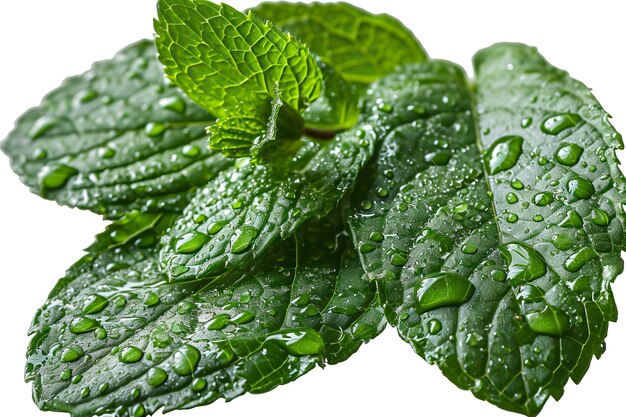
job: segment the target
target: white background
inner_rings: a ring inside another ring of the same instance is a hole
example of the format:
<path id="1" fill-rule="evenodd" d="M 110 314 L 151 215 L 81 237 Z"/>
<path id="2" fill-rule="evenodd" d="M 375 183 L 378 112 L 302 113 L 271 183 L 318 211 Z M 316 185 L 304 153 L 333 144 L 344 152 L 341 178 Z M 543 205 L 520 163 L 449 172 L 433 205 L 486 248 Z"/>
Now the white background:
<path id="1" fill-rule="evenodd" d="M 439 1 L 363 1 L 352 2 L 373 12 L 386 12 L 399 18 L 415 32 L 431 56 L 457 61 L 470 71 L 470 58 L 476 50 L 499 41 L 520 41 L 536 45 L 549 60 L 593 88 L 598 99 L 614 117 L 614 126 L 626 134 L 626 88 L 625 75 L 626 7 L 619 1 Z M 171 416 L 258 416 L 420 415 L 497 417 L 510 415 L 451 385 L 435 367 L 427 366 L 390 328 L 383 335 L 364 347 L 352 358 L 343 364 L 313 371 L 299 380 L 263 395 L 246 395 L 229 404 L 223 402 L 190 411 L 173 412 Z M 43 95 L 60 84 L 65 77 L 83 72 L 96 60 L 108 58 L 124 46 L 141 38 L 151 37 L 155 0 L 2 0 L 0 9 L 0 138 L 9 132 L 15 119 L 28 108 L 37 105 Z M 35 417 L 44 415 L 30 401 L 30 387 L 22 382 L 27 329 L 34 312 L 45 300 L 54 283 L 81 254 L 81 249 L 91 243 L 93 235 L 103 229 L 103 222 L 93 214 L 61 207 L 30 194 L 11 171 L 6 156 L 0 157 L 0 381 L 0 416 Z M 609 417 L 624 415 L 624 379 L 626 375 L 626 320 L 611 326 L 607 341 L 608 349 L 602 360 L 594 363 L 580 386 L 568 385 L 563 399 L 558 404 L 551 399 L 541 417 L 595 415 Z M 621 276 L 613 287 L 618 304 L 626 310 L 626 277 Z M 253 6 L 255 1 L 232 0 L 231 5 L 241 9 Z"/>

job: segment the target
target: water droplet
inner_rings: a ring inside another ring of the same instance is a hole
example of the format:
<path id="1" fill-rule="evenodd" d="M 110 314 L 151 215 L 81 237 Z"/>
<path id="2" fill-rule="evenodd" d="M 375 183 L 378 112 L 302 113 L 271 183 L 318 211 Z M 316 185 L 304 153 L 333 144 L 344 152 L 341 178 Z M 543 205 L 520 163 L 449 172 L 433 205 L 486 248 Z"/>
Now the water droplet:
<path id="1" fill-rule="evenodd" d="M 453 306 L 457 306 L 463 304 L 469 300 L 474 293 L 475 287 L 471 282 L 460 275 L 448 272 L 441 272 L 428 275 L 418 282 L 415 288 L 416 311 L 420 314 L 440 307 Z"/>
<path id="2" fill-rule="evenodd" d="M 575 242 L 574 238 L 568 234 L 564 233 L 555 234 L 551 239 L 552 244 L 559 250 L 566 250 L 570 249 L 574 246 Z"/>
<path id="3" fill-rule="evenodd" d="M 163 98 L 158 101 L 159 106 L 163 108 L 180 114 L 184 113 L 186 109 L 186 103 L 182 98 L 178 97 L 166 97 L 168 98 Z"/>
<path id="4" fill-rule="evenodd" d="M 144 417 L 146 416 L 146 412 L 145 407 L 141 404 L 137 404 L 132 408 L 131 413 L 132 417 Z"/>
<path id="5" fill-rule="evenodd" d="M 91 295 L 85 300 L 84 305 L 82 311 L 86 314 L 92 314 L 99 313 L 109 305 L 108 299 L 100 295 Z"/>
<path id="6" fill-rule="evenodd" d="M 521 243 L 510 243 L 499 247 L 500 252 L 506 262 L 508 269 L 507 278 L 511 285 L 520 285 L 546 275 L 547 269 L 546 264 L 538 253 L 530 247 Z"/>
<path id="7" fill-rule="evenodd" d="M 194 145 L 185 145 L 182 149 L 182 153 L 184 156 L 191 157 L 195 157 L 199 155 L 201 151 L 200 148 Z"/>
<path id="8" fill-rule="evenodd" d="M 580 215 L 574 210 L 569 210 L 566 216 L 558 225 L 565 228 L 577 228 L 579 229 L 583 227 L 583 221 Z"/>
<path id="9" fill-rule="evenodd" d="M 58 116 L 43 116 L 36 121 L 33 125 L 29 132 L 29 135 L 33 141 L 43 136 L 49 131 L 64 121 Z"/>
<path id="10" fill-rule="evenodd" d="M 90 388 L 88 387 L 86 387 L 81 390 L 81 397 L 84 398 L 88 397 L 90 394 Z"/>
<path id="11" fill-rule="evenodd" d="M 388 190 L 385 188 L 379 188 L 377 191 L 377 195 L 382 198 L 386 197 L 388 194 Z"/>
<path id="12" fill-rule="evenodd" d="M 446 166 L 452 157 L 452 153 L 448 151 L 440 151 L 438 152 L 433 152 L 426 154 L 424 158 L 427 163 L 437 166 Z"/>
<path id="13" fill-rule="evenodd" d="M 371 240 L 378 243 L 382 242 L 384 239 L 384 237 L 382 233 L 378 232 L 372 232 L 369 237 L 370 239 Z"/>
<path id="14" fill-rule="evenodd" d="M 228 221 L 223 220 L 225 221 L 220 221 L 214 222 L 209 225 L 207 229 L 207 233 L 211 235 L 215 234 L 222 230 L 224 226 L 228 224 Z"/>
<path id="15" fill-rule="evenodd" d="M 511 181 L 511 186 L 512 188 L 517 190 L 521 190 L 524 188 L 524 184 L 518 179 L 514 179 L 516 180 Z"/>
<path id="16" fill-rule="evenodd" d="M 526 320 L 532 330 L 538 333 L 558 337 L 563 336 L 569 327 L 569 321 L 567 315 L 561 310 L 552 306 L 548 305 L 545 309 L 540 312 L 536 312 L 525 315 Z"/>
<path id="17" fill-rule="evenodd" d="M 166 333 L 164 329 L 159 329 L 154 331 L 152 335 L 152 342 L 154 346 L 158 348 L 163 349 L 167 348 L 173 341 L 170 335 Z"/>
<path id="18" fill-rule="evenodd" d="M 533 199 L 533 203 L 536 205 L 541 207 L 546 206 L 554 202 L 554 197 L 552 193 L 546 192 L 542 192 L 537 194 L 536 194 Z"/>
<path id="19" fill-rule="evenodd" d="M 43 190 L 55 190 L 61 188 L 74 176 L 78 174 L 78 171 L 74 168 L 64 164 L 53 163 L 45 166 L 38 172 L 37 176 L 40 187 Z"/>
<path id="20" fill-rule="evenodd" d="M 514 204 L 518 202 L 519 201 L 517 196 L 515 193 L 509 192 L 506 196 L 506 201 L 510 204 Z"/>
<path id="21" fill-rule="evenodd" d="M 146 306 L 150 307 L 154 306 L 160 302 L 160 298 L 159 295 L 154 292 L 149 292 L 145 294 L 143 301 Z"/>
<path id="22" fill-rule="evenodd" d="M 390 258 L 390 262 L 393 266 L 397 266 L 398 267 L 403 266 L 407 263 L 408 259 L 408 254 L 404 251 L 398 250 L 394 250 L 391 254 Z"/>
<path id="23" fill-rule="evenodd" d="M 176 245 L 175 249 L 177 253 L 182 254 L 192 254 L 197 252 L 207 243 L 211 240 L 210 236 L 202 233 L 196 232 L 191 232 L 183 235 L 176 241 Z"/>
<path id="24" fill-rule="evenodd" d="M 101 395 L 105 394 L 108 390 L 110 385 L 108 383 L 104 383 L 100 385 L 98 389 L 98 394 Z"/>
<path id="25" fill-rule="evenodd" d="M 184 274 L 189 271 L 189 267 L 188 267 L 184 265 L 178 265 L 172 269 L 171 272 L 172 277 L 176 278 Z"/>
<path id="26" fill-rule="evenodd" d="M 207 385 L 207 383 L 206 379 L 202 378 L 196 378 L 192 381 L 191 385 L 191 389 L 195 392 L 199 392 L 205 389 Z"/>
<path id="27" fill-rule="evenodd" d="M 533 216 L 533 221 L 538 222 L 540 222 L 544 220 L 543 216 L 539 214 Z"/>
<path id="28" fill-rule="evenodd" d="M 82 90 L 74 97 L 75 103 L 80 103 L 85 104 L 90 102 L 94 100 L 94 99 L 98 97 L 98 92 L 93 90 L 88 89 L 86 90 Z"/>
<path id="29" fill-rule="evenodd" d="M 391 104 L 379 99 L 377 102 L 377 106 L 380 111 L 386 113 L 391 113 L 393 110 L 393 105 L 391 105 Z"/>
<path id="30" fill-rule="evenodd" d="M 121 308 L 127 305 L 126 297 L 122 295 L 118 295 L 113 301 L 113 303 L 116 307 Z"/>
<path id="31" fill-rule="evenodd" d="M 156 367 L 150 369 L 147 374 L 146 378 L 148 384 L 153 387 L 157 387 L 163 384 L 168 378 L 168 375 L 162 368 Z"/>
<path id="32" fill-rule="evenodd" d="M 531 126 L 532 124 L 532 118 L 528 117 L 526 117 L 521 120 L 521 127 L 523 128 L 527 128 Z"/>
<path id="33" fill-rule="evenodd" d="M 566 129 L 573 127 L 577 125 L 581 122 L 581 118 L 578 114 L 568 113 L 563 113 L 548 118 L 541 124 L 541 129 L 544 133 L 552 135 L 556 135 Z"/>
<path id="34" fill-rule="evenodd" d="M 591 213 L 591 217 L 592 223 L 593 223 L 599 226 L 603 226 L 605 227 L 609 225 L 610 221 L 609 217 L 607 213 L 600 209 L 593 209 Z"/>
<path id="35" fill-rule="evenodd" d="M 519 136 L 505 136 L 495 141 L 491 146 L 488 152 L 489 159 L 486 162 L 489 173 L 493 175 L 511 168 L 516 164 L 522 152 L 523 139 Z"/>
<path id="36" fill-rule="evenodd" d="M 60 378 L 63 381 L 69 381 L 72 375 L 72 370 L 70 369 L 66 369 L 61 373 Z"/>
<path id="37" fill-rule="evenodd" d="M 468 333 L 466 338 L 466 342 L 470 347 L 474 347 L 478 346 L 479 343 L 484 340 L 483 336 L 477 333 Z"/>
<path id="38" fill-rule="evenodd" d="M 576 165 L 579 161 L 581 157 L 583 152 L 583 148 L 576 144 L 563 144 L 558 150 L 556 154 L 556 159 L 560 164 L 568 166 L 572 166 Z"/>
<path id="39" fill-rule="evenodd" d="M 97 330 L 96 328 L 95 334 L 98 340 L 103 340 L 107 338 L 108 336 L 108 335 L 107 331 L 103 328 L 98 328 Z"/>
<path id="40" fill-rule="evenodd" d="M 79 346 L 72 346 L 65 349 L 61 352 L 61 361 L 65 363 L 69 363 L 74 362 L 81 358 L 82 357 L 84 353 L 83 349 Z"/>
<path id="41" fill-rule="evenodd" d="M 230 324 L 230 315 L 226 314 L 219 314 L 215 316 L 207 323 L 207 329 L 210 330 L 221 330 Z"/>
<path id="42" fill-rule="evenodd" d="M 478 247 L 475 243 L 466 243 L 462 248 L 462 252 L 465 254 L 473 254 L 477 253 L 479 248 Z"/>
<path id="43" fill-rule="evenodd" d="M 83 377 L 84 376 L 80 374 L 75 376 L 74 376 L 71 381 L 71 383 L 75 385 L 80 383 L 82 381 Z"/>
<path id="44" fill-rule="evenodd" d="M 281 346 L 290 354 L 298 356 L 311 355 L 318 355 L 324 352 L 325 348 L 324 340 L 318 332 L 312 329 L 306 328 L 294 329 L 273 334 L 267 337 L 265 341 L 273 341 Z"/>
<path id="45" fill-rule="evenodd" d="M 440 333 L 442 329 L 442 324 L 439 320 L 435 319 L 433 319 L 428 322 L 428 331 L 430 335 L 436 335 Z"/>
<path id="46" fill-rule="evenodd" d="M 245 324 L 250 322 L 255 319 L 255 315 L 249 311 L 243 311 L 243 312 L 237 315 L 232 318 L 231 322 L 237 324 Z"/>
<path id="47" fill-rule="evenodd" d="M 564 263 L 564 267 L 567 271 L 572 272 L 576 272 L 580 270 L 583 266 L 592 260 L 598 258 L 598 254 L 593 248 L 589 247 L 585 247 L 576 252 L 568 257 Z"/>
<path id="48" fill-rule="evenodd" d="M 253 242 L 256 238 L 258 234 L 258 230 L 251 226 L 244 226 L 236 232 L 233 238 L 230 251 L 235 254 L 242 253 L 249 249 Z"/>
<path id="49" fill-rule="evenodd" d="M 141 360 L 144 354 L 143 351 L 136 347 L 132 346 L 128 346 L 120 349 L 118 356 L 119 361 L 126 364 L 135 363 Z"/>
<path id="50" fill-rule="evenodd" d="M 493 270 L 490 274 L 491 277 L 494 281 L 501 282 L 505 281 L 506 277 L 506 273 L 504 271 L 500 270 Z"/>
<path id="51" fill-rule="evenodd" d="M 100 323 L 94 319 L 83 317 L 79 317 L 72 320 L 70 324 L 69 328 L 72 333 L 77 334 L 87 333 L 95 330 L 100 327 Z"/>
<path id="52" fill-rule="evenodd" d="M 100 158 L 109 159 L 115 156 L 116 154 L 116 150 L 112 148 L 108 147 L 103 147 L 98 150 L 98 155 Z"/>
<path id="53" fill-rule="evenodd" d="M 540 288 L 536 286 L 531 284 L 527 284 L 522 286 L 517 296 L 517 301 L 525 303 L 532 303 L 539 302 L 544 300 L 544 293 Z"/>
<path id="54" fill-rule="evenodd" d="M 164 133 L 167 128 L 166 124 L 151 122 L 146 125 L 145 130 L 146 135 L 150 137 L 157 137 Z"/>
<path id="55" fill-rule="evenodd" d="M 201 356 L 200 351 L 192 345 L 186 344 L 179 348 L 179 349 L 174 355 L 172 361 L 172 368 L 177 375 L 184 376 L 191 375 L 196 369 L 199 363 Z"/>
<path id="56" fill-rule="evenodd" d="M 592 183 L 586 179 L 581 177 L 570 179 L 567 184 L 567 189 L 570 195 L 578 199 L 587 199 L 591 198 L 595 194 L 595 190 Z"/>
<path id="57" fill-rule="evenodd" d="M 506 219 L 508 223 L 516 223 L 519 219 L 518 215 L 514 213 L 509 213 Z"/>

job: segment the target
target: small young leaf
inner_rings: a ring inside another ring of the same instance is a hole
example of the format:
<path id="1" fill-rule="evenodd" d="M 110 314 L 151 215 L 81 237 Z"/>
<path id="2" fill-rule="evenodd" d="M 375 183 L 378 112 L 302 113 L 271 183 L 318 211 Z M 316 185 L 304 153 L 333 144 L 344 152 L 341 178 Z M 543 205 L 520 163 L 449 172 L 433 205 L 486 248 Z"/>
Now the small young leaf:
<path id="1" fill-rule="evenodd" d="M 1 146 L 11 159 L 12 166 L 23 182 L 38 194 L 64 205 L 86 209 L 111 217 L 118 217 L 132 209 L 153 210 L 167 209 L 176 210 L 185 206 L 191 190 L 205 183 L 232 162 L 207 149 L 205 128 L 213 118 L 189 100 L 177 89 L 166 84 L 151 41 L 141 41 L 122 50 L 113 59 L 96 63 L 88 73 L 66 80 L 60 88 L 50 93 L 39 106 L 26 112 L 17 122 L 15 128 Z"/>
<path id="2" fill-rule="evenodd" d="M 169 411 L 209 404 L 220 398 L 230 400 L 247 392 L 262 393 L 294 380 L 319 364 L 340 362 L 348 358 L 363 343 L 379 334 L 385 326 L 384 316 L 377 302 L 375 286 L 363 280 L 359 261 L 344 244 L 336 245 L 337 224 L 332 218 L 305 227 L 300 239 L 280 243 L 267 258 L 227 286 L 209 287 L 203 282 L 167 286 L 167 277 L 158 272 L 158 254 L 155 245 L 145 244 L 144 236 L 157 230 L 148 230 L 116 248 L 90 254 L 69 270 L 34 320 L 26 370 L 27 380 L 32 381 L 35 401 L 43 410 L 70 412 L 74 417 L 87 417 L 104 414 L 143 416 L 155 413 L 160 408 Z"/>
<path id="3" fill-rule="evenodd" d="M 386 14 L 374 15 L 347 3 L 308 3 L 265 2 L 252 9 L 253 13 L 272 22 L 308 45 L 313 53 L 319 56 L 339 73 L 345 80 L 355 83 L 368 84 L 393 71 L 398 65 L 421 62 L 427 60 L 427 54 L 412 32 L 396 19 Z"/>
<path id="4" fill-rule="evenodd" d="M 415 130 L 415 161 L 423 158 L 429 167 L 415 168 L 410 180 L 401 172 L 402 187 L 393 187 L 394 202 L 379 204 L 371 223 L 358 212 L 351 220 L 368 274 L 378 277 L 387 318 L 422 357 L 438 366 L 457 385 L 502 408 L 531 416 L 537 415 L 550 396 L 559 399 L 569 378 L 580 383 L 594 355 L 600 357 L 609 322 L 617 318 L 610 284 L 624 268 L 620 256 L 624 241 L 624 214 L 621 207 L 625 183 L 613 151 L 622 148 L 621 139 L 588 89 L 545 61 L 534 48 L 515 44 L 500 44 L 479 52 L 475 59 L 477 79 L 474 97 L 459 68 L 445 63 L 460 75 L 442 87 L 450 92 L 424 93 L 424 107 L 454 102 L 455 109 L 439 122 L 452 129 L 440 131 L 435 142 L 429 131 Z M 390 77 L 387 83 L 402 82 L 431 70 L 427 63 Z M 369 224 L 371 232 L 375 242 L 363 241 Z"/>
<path id="5" fill-rule="evenodd" d="M 158 5 L 158 18 L 155 22 L 159 57 L 164 65 L 166 74 L 193 100 L 219 118 L 230 118 L 227 122 L 218 123 L 212 130 L 214 137 L 221 126 L 233 127 L 235 117 L 254 121 L 244 127 L 258 126 L 261 130 L 236 134 L 224 143 L 224 136 L 230 132 L 222 133 L 218 139 L 210 138 L 211 149 L 225 149 L 225 154 L 232 156 L 250 155 L 255 156 L 263 143 L 274 139 L 277 126 L 290 126 L 294 128 L 292 121 L 300 119 L 300 113 L 319 96 L 322 88 L 322 76 L 314 58 L 306 47 L 271 25 L 262 22 L 250 14 L 246 15 L 225 4 L 218 5 L 206 0 L 159 0 Z M 277 117 L 277 103 L 281 103 L 281 118 Z M 281 136 L 289 139 L 293 135 Z M 273 114 L 275 120 L 269 120 Z"/>

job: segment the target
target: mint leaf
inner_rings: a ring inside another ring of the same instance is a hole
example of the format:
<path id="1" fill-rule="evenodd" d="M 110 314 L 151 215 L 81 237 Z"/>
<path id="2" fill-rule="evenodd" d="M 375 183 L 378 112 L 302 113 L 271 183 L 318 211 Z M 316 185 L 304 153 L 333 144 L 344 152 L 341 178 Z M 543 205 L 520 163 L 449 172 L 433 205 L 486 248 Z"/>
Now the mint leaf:
<path id="1" fill-rule="evenodd" d="M 14 170 L 35 193 L 64 205 L 86 209 L 111 217 L 118 217 L 129 210 L 177 210 L 186 204 L 190 192 L 233 163 L 206 149 L 205 127 L 213 118 L 191 102 L 178 90 L 166 84 L 151 41 L 142 41 L 126 48 L 110 60 L 96 63 L 90 71 L 65 81 L 62 86 L 45 97 L 40 106 L 27 111 L 17 122 L 15 128 L 2 143 L 2 148 L 9 156 Z"/>
<path id="2" fill-rule="evenodd" d="M 253 13 L 272 22 L 309 46 L 312 52 L 319 56 L 348 81 L 355 83 L 368 84 L 393 71 L 398 65 L 426 61 L 427 54 L 412 32 L 396 19 L 386 14 L 374 15 L 347 3 L 302 3 L 268 2 L 251 9 Z"/>
<path id="3" fill-rule="evenodd" d="M 569 378 L 580 383 L 593 357 L 602 355 L 609 322 L 616 320 L 616 309 L 609 285 L 624 268 L 620 255 L 624 242 L 624 214 L 620 205 L 624 198 L 624 180 L 613 152 L 622 148 L 620 135 L 612 128 L 604 111 L 584 85 L 547 63 L 534 48 L 516 44 L 499 44 L 476 54 L 476 96 L 462 77 L 450 81 L 447 88 L 456 95 L 441 92 L 430 96 L 431 104 L 456 101 L 456 109 L 444 124 L 453 128 L 433 142 L 429 133 L 416 131 L 416 140 L 424 143 L 424 153 L 414 155 L 431 163 L 403 185 L 386 212 L 376 215 L 369 231 L 383 237 L 381 243 L 358 241 L 359 245 L 370 244 L 382 264 L 364 258 L 364 265 L 370 275 L 378 277 L 388 320 L 398 327 L 399 333 L 425 360 L 438 365 L 453 383 L 502 408 L 531 416 L 537 415 L 550 396 L 559 399 Z M 391 77 L 402 83 L 429 70 L 428 64 L 412 68 Z M 446 151 L 447 156 L 436 163 L 428 155 Z M 355 218 L 351 223 L 365 229 L 367 220 Z M 461 75 L 461 70 L 449 63 L 450 68 Z"/>
<path id="4" fill-rule="evenodd" d="M 322 88 L 322 77 L 315 60 L 306 47 L 268 23 L 264 23 L 250 14 L 246 15 L 224 4 L 219 5 L 205 0 L 159 0 L 158 5 L 158 19 L 155 24 L 159 57 L 164 65 L 166 74 L 192 99 L 215 116 L 230 119 L 213 127 L 210 142 L 211 149 L 224 150 L 227 156 L 255 155 L 265 142 L 274 139 L 277 126 L 282 125 L 284 130 L 294 129 L 293 120 L 300 120 L 300 113 L 319 96 Z M 236 134 L 228 136 L 235 120 L 240 117 L 252 121 L 239 128 Z M 230 130 L 214 138 L 219 128 L 225 124 Z M 285 105 L 280 111 L 285 115 L 277 118 L 276 107 L 277 102 Z M 286 138 L 299 138 L 301 131 L 296 134 L 280 136 Z M 251 132 L 247 129 L 254 125 L 262 130 Z"/>
<path id="5" fill-rule="evenodd" d="M 42 409 L 68 412 L 77 417 L 106 414 L 138 416 L 152 414 L 162 408 L 166 411 L 189 408 L 211 403 L 220 398 L 230 400 L 247 392 L 256 393 L 265 392 L 299 377 L 319 364 L 340 362 L 356 351 L 361 344 L 380 333 L 384 327 L 384 317 L 376 301 L 375 287 L 362 279 L 363 270 L 343 240 L 338 247 L 335 238 L 338 226 L 333 217 L 304 227 L 301 237 L 281 243 L 252 269 L 225 286 L 207 287 L 205 283 L 167 285 L 167 277 L 158 271 L 158 252 L 151 235 L 163 232 L 160 227 L 146 230 L 121 246 L 98 253 L 94 251 L 69 270 L 35 318 L 31 331 L 32 340 L 28 350 L 27 379 L 33 382 L 34 399 Z M 124 229 L 123 225 L 113 224 L 113 230 Z M 99 241 L 108 239 L 107 234 L 98 237 Z"/>
<path id="6" fill-rule="evenodd" d="M 323 216 L 333 210 L 344 196 L 351 192 L 357 177 L 385 137 L 413 122 L 421 116 L 412 108 L 414 87 L 397 83 L 388 89 L 385 85 L 370 90 L 362 105 L 361 120 L 357 126 L 329 140 L 315 140 L 307 138 L 271 148 L 273 152 L 265 155 L 270 164 L 236 167 L 224 172 L 197 193 L 173 228 L 164 238 L 164 247 L 161 254 L 162 264 L 173 281 L 177 281 L 219 276 L 231 270 L 246 271 L 274 240 L 288 238 L 308 219 Z"/>

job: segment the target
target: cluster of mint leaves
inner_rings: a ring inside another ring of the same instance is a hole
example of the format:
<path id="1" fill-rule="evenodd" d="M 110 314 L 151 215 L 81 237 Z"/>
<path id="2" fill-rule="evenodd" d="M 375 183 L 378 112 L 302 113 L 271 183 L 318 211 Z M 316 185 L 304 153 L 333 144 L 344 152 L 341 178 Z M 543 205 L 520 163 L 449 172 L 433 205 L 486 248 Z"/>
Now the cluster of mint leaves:
<path id="1" fill-rule="evenodd" d="M 454 384 L 506 410 L 535 416 L 550 397 L 559 399 L 568 380 L 581 381 L 593 357 L 602 355 L 609 322 L 618 317 L 610 285 L 623 268 L 625 181 L 615 154 L 623 142 L 586 86 L 549 64 L 535 49 L 521 44 L 497 44 L 475 54 L 475 79 L 471 82 L 459 66 L 430 58 L 409 30 L 388 15 L 373 15 L 345 3 L 264 3 L 246 13 L 204 0 L 159 0 L 155 42 L 142 40 L 65 83 L 19 119 L 2 146 L 23 182 L 42 197 L 100 214 L 113 221 L 60 280 L 33 320 L 26 372 L 38 407 L 82 417 L 105 415 L 136 417 L 267 391 L 295 379 L 319 365 L 341 363 L 390 324 L 426 361 L 437 365 Z"/>

